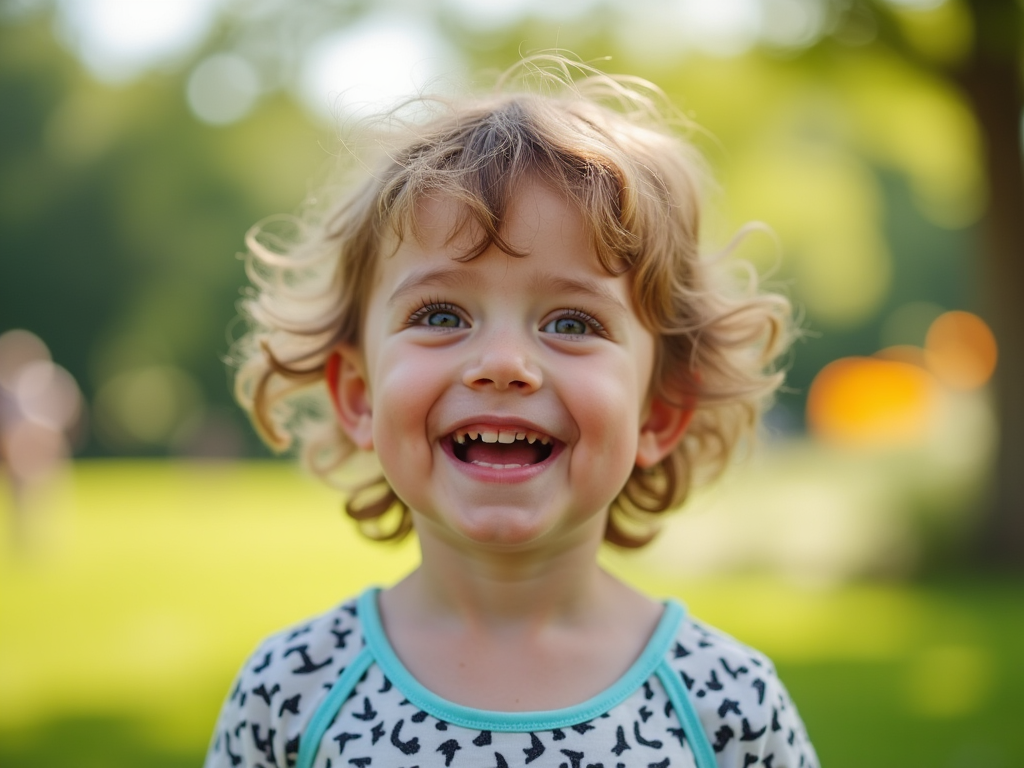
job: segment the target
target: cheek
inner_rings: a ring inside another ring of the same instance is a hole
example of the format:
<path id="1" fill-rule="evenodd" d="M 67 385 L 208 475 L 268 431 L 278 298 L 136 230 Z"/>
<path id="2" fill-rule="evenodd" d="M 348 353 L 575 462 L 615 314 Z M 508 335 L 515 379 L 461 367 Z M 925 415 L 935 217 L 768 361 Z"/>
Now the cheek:
<path id="1" fill-rule="evenodd" d="M 373 414 L 373 430 L 375 450 L 387 477 L 394 483 L 401 483 L 404 475 L 430 465 L 431 454 L 427 440 L 430 412 L 439 395 L 440 389 L 435 377 L 430 376 L 431 366 L 414 350 L 404 350 L 401 355 L 384 348 L 377 362 L 371 395 Z"/>
<path id="2" fill-rule="evenodd" d="M 615 496 L 627 480 L 635 465 L 643 394 L 635 367 L 628 366 L 628 361 L 615 366 L 610 375 L 594 378 L 574 396 L 570 394 L 567 401 L 573 403 L 573 416 L 583 437 L 573 455 L 572 473 L 579 478 L 588 478 L 585 485 L 592 488 L 594 493 L 609 496 L 608 501 Z M 579 381 L 588 381 L 586 374 L 581 372 Z"/>

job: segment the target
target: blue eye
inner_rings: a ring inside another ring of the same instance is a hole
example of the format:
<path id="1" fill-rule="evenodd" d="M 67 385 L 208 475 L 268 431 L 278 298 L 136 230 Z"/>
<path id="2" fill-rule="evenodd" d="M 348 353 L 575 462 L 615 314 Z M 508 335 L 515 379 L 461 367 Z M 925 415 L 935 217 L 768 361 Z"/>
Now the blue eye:
<path id="1" fill-rule="evenodd" d="M 551 333 L 566 336 L 580 336 L 604 330 L 598 321 L 589 315 L 578 310 L 572 310 L 546 323 L 541 330 L 546 333 Z"/>
<path id="2" fill-rule="evenodd" d="M 556 320 L 551 323 L 554 333 L 571 335 L 574 334 L 585 334 L 587 330 L 586 326 L 580 319 L 568 317 L 564 317 Z"/>
<path id="3" fill-rule="evenodd" d="M 434 327 L 451 328 L 456 328 L 460 326 L 462 320 L 455 313 L 447 311 L 434 311 L 429 314 L 426 319 L 427 324 Z"/>
<path id="4" fill-rule="evenodd" d="M 446 302 L 429 302 L 413 312 L 406 322 L 409 326 L 426 326 L 441 329 L 457 329 L 466 327 L 467 323 L 457 307 Z"/>

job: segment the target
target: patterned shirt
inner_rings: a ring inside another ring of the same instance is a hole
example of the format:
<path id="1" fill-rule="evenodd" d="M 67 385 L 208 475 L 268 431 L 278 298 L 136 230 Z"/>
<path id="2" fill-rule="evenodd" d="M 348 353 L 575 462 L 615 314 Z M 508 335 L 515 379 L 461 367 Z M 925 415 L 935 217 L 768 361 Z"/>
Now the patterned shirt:
<path id="1" fill-rule="evenodd" d="M 207 768 L 348 768 L 510 768 L 529 765 L 533 768 L 817 768 L 817 759 L 795 707 L 767 658 L 720 632 L 686 616 L 681 604 L 670 600 L 643 654 L 617 682 L 594 698 L 573 707 L 540 712 L 492 712 L 461 706 L 436 696 L 413 679 L 389 645 L 377 614 L 376 588 L 324 614 L 264 641 L 240 672 L 223 707 L 205 764 Z"/>

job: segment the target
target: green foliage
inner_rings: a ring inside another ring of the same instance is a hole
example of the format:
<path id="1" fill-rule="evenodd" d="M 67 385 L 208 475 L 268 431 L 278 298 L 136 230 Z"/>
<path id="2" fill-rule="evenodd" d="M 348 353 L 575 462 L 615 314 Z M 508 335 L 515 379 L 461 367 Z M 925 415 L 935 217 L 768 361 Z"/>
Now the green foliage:
<path id="1" fill-rule="evenodd" d="M 220 128 L 202 124 L 189 112 L 184 95 L 189 66 L 155 72 L 120 87 L 96 84 L 59 44 L 45 14 L 0 23 L 0 93 L 6 116 L 0 127 L 0 242 L 6 278 L 0 282 L 0 329 L 23 327 L 39 334 L 80 383 L 94 409 L 88 455 L 205 451 L 204 433 L 224 432 L 247 454 L 260 449 L 231 402 L 229 374 L 223 364 L 239 292 L 245 281 L 238 254 L 246 228 L 267 215 L 295 210 L 341 152 L 331 129 L 312 124 L 282 89 L 264 94 L 251 116 Z M 831 358 L 877 351 L 886 317 L 910 301 L 961 309 L 975 303 L 967 266 L 980 199 L 976 133 L 970 115 L 950 86 L 881 48 L 821 47 L 798 57 L 760 51 L 718 60 L 680 48 L 661 47 L 657 56 L 629 42 L 620 25 L 641 23 L 652 35 L 658 19 L 623 17 L 610 6 L 570 27 L 536 17 L 489 29 L 475 28 L 452 11 L 438 11 L 437 23 L 472 72 L 498 72 L 524 52 L 561 44 L 606 69 L 651 78 L 702 128 L 692 137 L 707 152 L 725 191 L 711 198 L 707 248 L 719 248 L 746 220 L 765 220 L 782 245 L 754 236 L 740 248 L 790 294 L 814 332 L 796 352 L 785 424 L 802 423 L 803 397 L 814 374 Z M 275 48 L 274 24 L 288 18 L 303 41 L 350 22 L 366 10 L 331 11 L 305 5 L 228 18 L 190 61 L 219 50 L 263 51 L 260 66 L 286 69 L 298 51 Z M 957 50 L 954 5 L 938 14 L 896 14 L 912 40 L 921 28 L 945 30 L 940 58 Z M 134 423 L 130 403 L 142 397 L 143 383 L 160 380 L 150 421 Z"/>
<path id="2" fill-rule="evenodd" d="M 152 74 L 133 84 L 115 88 L 94 83 L 58 45 L 43 22 L 0 25 L 0 100 L 6 104 L 0 146 L 0 250 L 4 255 L 4 279 L 0 281 L 0 329 L 23 327 L 39 335 L 50 347 L 56 361 L 71 370 L 90 401 L 120 374 L 168 367 L 201 395 L 191 413 L 172 402 L 178 424 L 216 412 L 239 434 L 251 435 L 231 402 L 229 377 L 222 360 L 229 346 L 228 332 L 245 279 L 239 253 L 245 231 L 260 217 L 299 206 L 321 151 L 299 110 L 287 99 L 267 98 L 254 122 L 218 129 L 203 126 L 192 117 L 183 100 L 181 74 Z M 100 407 L 86 454 L 165 451 L 189 437 L 168 432 L 149 442 L 120 433 Z M 311 137 L 305 142 L 292 138 L 304 131 Z"/>

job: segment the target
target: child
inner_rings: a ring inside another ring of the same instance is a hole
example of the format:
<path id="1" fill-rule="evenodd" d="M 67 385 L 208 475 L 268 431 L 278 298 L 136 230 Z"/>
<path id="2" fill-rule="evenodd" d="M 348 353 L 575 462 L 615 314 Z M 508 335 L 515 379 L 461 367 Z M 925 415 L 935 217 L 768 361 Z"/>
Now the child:
<path id="1" fill-rule="evenodd" d="M 513 92 L 444 107 L 438 116 L 409 129 L 383 162 L 320 223 L 274 234 L 267 225 L 249 236 L 253 293 L 244 305 L 253 327 L 240 346 L 239 397 L 268 442 L 281 450 L 297 437 L 309 465 L 325 473 L 356 449 L 375 453 L 384 475 L 351 494 L 346 510 L 375 539 L 399 538 L 415 528 L 423 564 L 389 589 L 373 589 L 264 642 L 243 668 L 222 711 L 206 764 L 220 766 L 512 767 L 723 766 L 810 767 L 817 761 L 795 709 L 766 657 L 688 616 L 678 601 L 653 601 L 603 571 L 595 562 L 601 540 L 636 548 L 653 538 L 659 514 L 683 501 L 692 483 L 721 467 L 781 378 L 769 368 L 786 342 L 787 303 L 779 296 L 727 290 L 718 273 L 723 264 L 698 256 L 698 165 L 694 152 L 657 121 L 657 93 L 640 81 L 611 78 L 557 56 L 527 58 L 517 71 L 538 76 L 548 94 Z M 318 410 L 315 397 L 327 393 L 330 407 Z"/>

